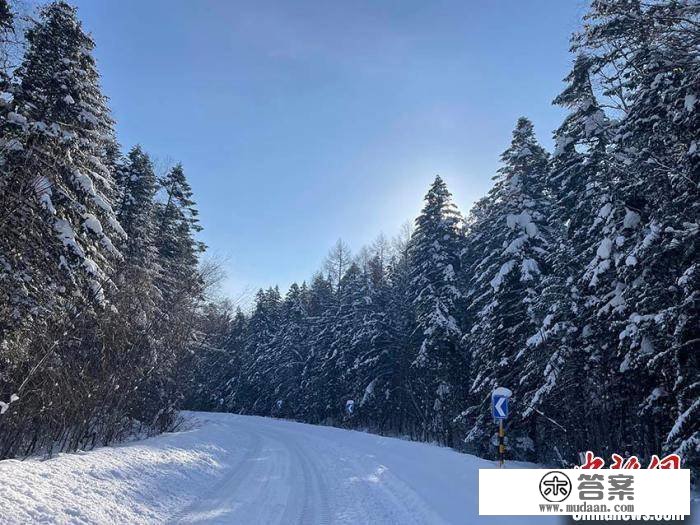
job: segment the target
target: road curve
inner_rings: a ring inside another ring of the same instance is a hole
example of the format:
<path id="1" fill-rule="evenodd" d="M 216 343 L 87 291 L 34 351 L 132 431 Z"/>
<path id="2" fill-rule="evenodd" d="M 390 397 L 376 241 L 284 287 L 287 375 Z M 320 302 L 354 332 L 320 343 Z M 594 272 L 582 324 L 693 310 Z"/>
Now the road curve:
<path id="1" fill-rule="evenodd" d="M 230 426 L 231 446 L 236 449 L 234 457 L 224 470 L 223 478 L 172 518 L 171 523 L 316 525 L 385 523 L 390 524 L 447 524 L 427 500 L 384 463 L 380 438 L 360 433 L 353 433 L 361 439 L 343 440 L 344 431 L 255 417 L 230 416 L 225 419 L 217 418 L 215 423 Z"/>

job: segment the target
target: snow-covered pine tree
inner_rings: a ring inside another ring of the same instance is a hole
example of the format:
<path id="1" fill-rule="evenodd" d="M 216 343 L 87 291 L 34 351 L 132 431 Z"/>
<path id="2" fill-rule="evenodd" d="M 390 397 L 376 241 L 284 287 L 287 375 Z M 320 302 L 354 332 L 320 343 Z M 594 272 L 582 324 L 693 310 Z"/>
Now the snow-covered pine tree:
<path id="1" fill-rule="evenodd" d="M 615 166 L 621 173 L 634 165 L 635 178 L 620 177 L 620 193 L 626 204 L 626 215 L 620 233 L 629 239 L 625 244 L 625 264 L 620 266 L 619 274 L 626 284 L 625 296 L 630 308 L 624 329 L 620 336 L 622 362 L 644 379 L 646 387 L 638 414 L 642 421 L 648 422 L 643 429 L 651 435 L 658 427 L 670 429 L 663 444 L 666 451 L 680 453 L 687 466 L 698 468 L 700 460 L 700 359 L 692 347 L 700 347 L 700 278 L 698 240 L 700 229 L 700 123 L 698 98 L 700 94 L 700 64 L 698 57 L 697 25 L 700 21 L 700 5 L 696 2 L 665 2 L 645 8 L 644 19 L 650 43 L 647 62 L 628 112 L 622 121 L 616 139 L 620 153 Z"/>
<path id="2" fill-rule="evenodd" d="M 138 144 L 130 150 L 125 160 L 116 174 L 117 189 L 116 210 L 118 220 L 127 234 L 127 240 L 121 249 L 123 255 L 134 263 L 145 267 L 152 266 L 153 262 L 155 217 L 155 196 L 157 188 L 157 181 L 151 160 Z"/>
<path id="3" fill-rule="evenodd" d="M 350 250 L 340 241 L 331 251 L 325 265 L 329 275 L 328 280 L 319 275 L 314 278 L 309 294 L 310 310 L 307 360 L 302 375 L 302 394 L 305 411 L 314 422 L 339 424 L 345 416 L 345 403 L 353 394 L 350 376 L 356 353 L 365 342 L 362 318 L 369 305 L 366 278 L 356 263 L 345 262 Z M 338 282 L 335 267 L 337 272 L 345 268 Z"/>
<path id="4" fill-rule="evenodd" d="M 534 350 L 527 355 L 539 379 L 539 387 L 524 398 L 524 417 L 545 416 L 534 438 L 541 456 L 557 461 L 569 461 L 582 449 L 591 445 L 588 436 L 601 434 L 586 425 L 600 426 L 601 384 L 606 382 L 609 372 L 597 356 L 600 342 L 608 332 L 607 325 L 601 325 L 591 310 L 591 302 L 588 297 L 589 283 L 580 281 L 586 266 L 598 249 L 600 233 L 609 214 L 611 194 L 607 158 L 610 130 L 610 124 L 596 98 L 590 79 L 591 59 L 581 53 L 576 59 L 571 72 L 566 78 L 567 85 L 553 102 L 571 111 L 554 134 L 556 148 L 549 165 L 548 192 L 552 199 L 551 214 L 548 220 L 554 236 L 551 258 L 551 273 L 544 277 L 536 306 L 543 323 L 529 339 L 527 345 Z M 582 395 L 587 401 L 575 413 L 565 407 L 579 406 Z M 564 434 L 558 424 L 567 429 Z"/>
<path id="5" fill-rule="evenodd" d="M 325 383 L 325 388 L 318 394 L 321 399 L 321 404 L 329 421 L 336 423 L 343 421 L 346 401 L 354 397 L 355 391 L 351 383 L 352 369 L 358 356 L 367 351 L 369 344 L 369 339 L 364 321 L 371 311 L 372 301 L 367 277 L 356 263 L 351 263 L 343 276 L 335 293 L 336 297 L 335 305 L 329 312 L 331 319 L 328 325 L 330 343 L 320 362 L 319 372 Z"/>
<path id="6" fill-rule="evenodd" d="M 247 331 L 242 350 L 244 365 L 240 375 L 240 381 L 232 390 L 232 396 L 228 401 L 235 411 L 244 413 L 263 414 L 270 414 L 276 402 L 275 393 L 276 386 L 273 382 L 278 364 L 277 359 L 278 355 L 272 345 L 281 323 L 281 309 L 282 301 L 278 287 L 259 290 L 256 295 L 254 308 L 247 325 Z"/>
<path id="7" fill-rule="evenodd" d="M 195 343 L 196 321 L 196 309 L 201 303 L 205 283 L 198 267 L 199 257 L 206 247 L 194 237 L 201 229 L 198 220 L 198 213 L 191 188 L 185 176 L 182 166 L 178 164 L 170 170 L 159 180 L 162 199 L 156 202 L 154 210 L 154 242 L 156 251 L 155 282 L 158 293 L 154 295 L 158 300 L 154 306 L 158 313 L 152 321 L 152 329 L 157 345 L 154 350 L 157 366 L 150 371 L 146 386 L 139 390 L 145 407 L 159 407 L 156 426 L 165 427 L 171 422 L 185 382 L 179 375 L 186 372 L 181 368 L 188 360 L 188 353 Z"/>
<path id="8" fill-rule="evenodd" d="M 308 309 L 309 293 L 305 283 L 300 286 L 294 282 L 290 287 L 281 305 L 280 314 L 280 325 L 271 343 L 272 358 L 270 360 L 273 367 L 271 371 L 270 380 L 273 387 L 274 402 L 270 408 L 270 414 L 280 417 L 296 418 L 303 413 L 304 407 L 300 405 L 301 374 L 308 358 L 308 339 L 309 330 Z"/>
<path id="9" fill-rule="evenodd" d="M 347 368 L 346 374 L 351 398 L 356 401 L 354 417 L 358 424 L 373 428 L 378 428 L 377 423 L 382 420 L 382 414 L 377 413 L 386 400 L 379 397 L 379 403 L 372 403 L 384 388 L 389 377 L 386 369 L 380 363 L 381 357 L 387 353 L 383 347 L 387 303 L 389 294 L 386 272 L 386 243 L 382 236 L 379 243 L 371 249 L 367 247 L 362 249 L 358 259 L 363 277 L 361 285 L 364 289 L 358 296 L 366 304 L 360 304 L 359 309 L 363 314 L 359 329 L 351 340 L 355 351 L 352 362 Z M 375 391 L 379 388 L 380 392 Z"/>
<path id="10" fill-rule="evenodd" d="M 112 277 L 118 288 L 109 298 L 115 307 L 100 319 L 101 331 L 113 342 L 105 348 L 105 354 L 114 368 L 104 382 L 124 391 L 138 392 L 140 395 L 131 395 L 119 403 L 131 417 L 139 421 L 151 421 L 162 406 L 159 402 L 151 403 L 154 389 L 149 383 L 163 373 L 156 343 L 159 337 L 156 331 L 162 312 L 161 294 L 156 285 L 159 274 L 157 259 L 158 254 L 155 244 L 155 208 L 156 178 L 150 158 L 140 147 L 136 145 L 122 161 L 115 159 L 116 175 L 115 210 L 119 221 L 128 236 L 118 245 L 124 259 Z M 116 370 L 129 370 L 122 374 Z"/>
<path id="11" fill-rule="evenodd" d="M 372 308 L 366 321 L 364 329 L 370 342 L 365 352 L 357 356 L 353 370 L 354 382 L 358 404 L 356 411 L 358 425 L 394 435 L 405 435 L 417 439 L 422 435 L 419 419 L 422 414 L 416 410 L 414 402 L 416 398 L 411 379 L 411 365 L 415 357 L 415 349 L 421 344 L 416 330 L 408 246 L 411 232 L 406 231 L 404 236 L 396 239 L 392 257 L 386 264 L 386 270 L 378 270 L 384 263 L 369 264 L 372 286 Z"/>
<path id="12" fill-rule="evenodd" d="M 51 304 L 45 294 L 68 296 L 74 301 L 78 292 L 88 302 L 102 302 L 113 263 L 121 257 L 113 241 L 125 235 L 112 210 L 113 178 L 107 160 L 107 152 L 114 144 L 113 124 L 105 98 L 100 89 L 99 77 L 92 54 L 94 42 L 82 29 L 74 8 L 59 0 L 41 9 L 39 21 L 27 31 L 27 49 L 23 62 L 15 73 L 12 86 L 3 96 L 5 117 L 2 132 L 4 148 L 3 179 L 11 193 L 3 222 L 4 239 L 12 245 L 5 251 L 5 272 L 23 274 L 31 269 L 35 282 L 19 292 L 27 297 L 44 296 L 36 303 Z"/>
<path id="13" fill-rule="evenodd" d="M 581 54 L 576 57 L 572 70 L 565 79 L 567 86 L 554 100 L 553 104 L 561 106 L 570 111 L 559 128 L 554 132 L 555 150 L 550 163 L 550 174 L 548 185 L 554 200 L 552 211 L 558 222 L 566 227 L 565 235 L 569 241 L 578 244 L 578 239 L 587 235 L 587 222 L 591 210 L 586 207 L 591 205 L 590 196 L 606 192 L 606 188 L 601 188 L 603 165 L 609 140 L 609 123 L 594 94 L 590 76 L 591 59 L 585 55 Z M 581 270 L 581 261 L 572 261 L 568 264 L 579 264 L 572 272 L 578 274 Z"/>
<path id="14" fill-rule="evenodd" d="M 451 417 L 467 375 L 467 359 L 460 342 L 462 335 L 459 319 L 462 304 L 460 254 L 463 248 L 463 220 L 452 199 L 444 181 L 437 175 L 425 198 L 425 205 L 415 222 L 416 227 L 410 242 L 411 285 L 414 290 L 413 303 L 415 307 L 417 328 L 423 334 L 413 364 L 413 380 L 420 390 L 417 401 L 420 406 L 424 438 L 433 437 L 451 445 L 454 437 Z"/>
<path id="15" fill-rule="evenodd" d="M 337 304 L 332 282 L 319 272 L 312 279 L 309 289 L 309 300 L 308 313 L 309 333 L 307 342 L 308 348 L 306 360 L 301 376 L 301 410 L 305 421 L 318 423 L 324 420 L 326 412 L 325 404 L 319 395 L 325 387 L 325 379 L 320 372 L 323 358 L 327 353 L 329 347 L 332 342 L 332 328 Z"/>
<path id="16" fill-rule="evenodd" d="M 156 204 L 156 244 L 159 255 L 159 262 L 163 274 L 159 286 L 167 303 L 171 303 L 174 298 L 182 296 L 196 298 L 203 285 L 196 271 L 199 255 L 206 247 L 194 237 L 200 230 L 197 207 L 193 199 L 193 193 L 181 164 L 177 164 L 164 175 L 159 181 L 165 200 Z"/>
<path id="17" fill-rule="evenodd" d="M 207 370 L 210 361 L 206 359 L 199 363 L 198 367 L 203 373 L 199 376 L 203 379 L 194 385 L 195 391 L 204 389 L 211 399 L 215 400 L 217 410 L 223 410 L 236 411 L 236 390 L 241 381 L 245 365 L 243 350 L 247 332 L 248 318 L 239 306 L 230 324 L 229 333 L 223 346 L 226 355 L 225 359 L 218 367 L 219 374 L 213 378 Z"/>
<path id="18" fill-rule="evenodd" d="M 499 385 L 514 390 L 514 403 L 522 403 L 538 380 L 530 365 L 541 361 L 526 347 L 526 341 L 541 325 L 535 308 L 543 277 L 550 272 L 552 246 L 550 225 L 551 205 L 546 193 L 548 155 L 536 140 L 531 122 L 525 118 L 519 118 L 510 147 L 501 155 L 502 165 L 494 185 L 486 198 L 479 202 L 470 221 L 465 257 L 473 263 L 464 270 L 468 279 L 469 321 L 471 328 L 464 336 L 463 345 L 469 350 L 471 358 L 469 405 L 462 415 L 467 425 L 467 445 L 483 454 L 489 450 L 490 429 L 488 404 L 492 390 Z M 531 428 L 524 428 L 523 422 L 513 419 L 510 432 L 519 438 L 514 440 L 516 451 L 520 454 L 532 453 Z"/>
<path id="19" fill-rule="evenodd" d="M 648 455 L 659 449 L 658 428 L 670 428 L 664 445 L 667 451 L 680 451 L 688 465 L 697 465 L 700 458 L 697 452 L 700 435 L 698 424 L 700 377 L 697 355 L 690 348 L 697 345 L 698 335 L 697 315 L 698 311 L 697 241 L 700 216 L 698 209 L 699 168 L 697 146 L 699 123 L 696 105 L 698 95 L 697 24 L 700 17 L 700 7 L 692 1 L 635 2 L 631 12 L 627 1 L 594 2 L 588 17 L 589 23 L 579 38 L 580 45 L 595 57 L 606 94 L 613 92 L 625 103 L 610 158 L 615 198 L 612 203 L 615 219 L 602 243 L 616 246 L 618 255 L 612 258 L 613 285 L 602 289 L 599 316 L 610 322 L 615 331 L 616 396 L 625 400 L 624 409 L 614 415 L 626 419 Z M 604 75 L 612 69 L 622 71 L 622 82 Z M 625 437 L 616 435 L 607 435 L 607 442 L 621 442 Z"/>
<path id="20" fill-rule="evenodd" d="M 14 34 L 15 14 L 8 0 L 0 0 L 0 79 L 5 78 L 9 78 L 11 69 L 9 61 L 12 47 L 14 43 Z"/>
<path id="21" fill-rule="evenodd" d="M 127 234 L 126 239 L 118 246 L 124 257 L 124 263 L 120 267 L 115 278 L 119 288 L 119 303 L 118 307 L 121 324 L 127 316 L 134 324 L 129 323 L 134 335 L 144 330 L 150 330 L 156 315 L 156 305 L 160 300 L 160 293 L 155 284 L 159 274 L 157 259 L 158 255 L 155 238 L 156 219 L 155 214 L 155 198 L 157 183 L 152 163 L 149 157 L 139 146 L 134 146 L 119 166 L 116 175 L 116 211 L 118 220 Z"/>

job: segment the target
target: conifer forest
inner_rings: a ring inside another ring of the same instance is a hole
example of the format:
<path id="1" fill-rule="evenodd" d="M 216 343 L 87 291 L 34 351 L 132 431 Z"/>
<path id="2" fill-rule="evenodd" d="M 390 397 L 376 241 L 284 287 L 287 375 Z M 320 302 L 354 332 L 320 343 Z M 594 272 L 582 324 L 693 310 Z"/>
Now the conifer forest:
<path id="1" fill-rule="evenodd" d="M 685 468 L 700 468 L 700 4 L 695 0 L 591 0 L 571 42 L 571 69 L 561 85 L 542 86 L 566 115 L 554 132 L 551 152 L 539 143 L 532 122 L 525 115 L 515 121 L 497 172 L 480 174 L 494 182 L 470 210 L 459 210 L 439 174 L 426 190 L 422 210 L 401 233 L 352 250 L 340 239 L 310 279 L 303 275 L 286 290 L 273 286 L 258 291 L 249 307 L 213 294 L 220 271 L 207 257 L 188 165 L 158 163 L 140 146 L 118 144 L 109 99 L 102 89 L 92 37 L 82 25 L 78 10 L 62 0 L 47 3 L 31 17 L 13 0 L 0 2 L 0 459 L 87 449 L 176 429 L 180 409 L 215 411 L 280 418 L 435 443 L 490 459 L 495 453 L 490 395 L 497 386 L 511 389 L 508 458 L 572 468 L 586 449 L 603 456 L 628 451 L 648 460 L 653 454 L 680 454 Z"/>

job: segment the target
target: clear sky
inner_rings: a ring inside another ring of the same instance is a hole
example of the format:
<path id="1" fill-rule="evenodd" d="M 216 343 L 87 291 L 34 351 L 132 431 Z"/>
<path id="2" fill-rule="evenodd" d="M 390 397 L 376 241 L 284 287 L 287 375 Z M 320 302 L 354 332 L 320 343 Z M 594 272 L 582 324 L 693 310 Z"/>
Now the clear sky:
<path id="1" fill-rule="evenodd" d="M 80 0 L 76 2 L 84 27 L 94 35 L 104 90 L 111 99 L 120 141 L 126 149 L 138 142 L 156 158 L 181 161 L 194 188 L 210 253 L 224 260 L 228 277 L 224 290 L 233 297 L 244 290 L 308 279 L 321 263 L 329 247 L 341 236 L 355 251 L 382 232 L 391 237 L 420 211 L 422 197 L 437 172 L 445 179 L 463 213 L 487 191 L 518 115 L 530 117 L 542 142 L 551 148 L 551 131 L 558 126 L 564 112 L 550 104 L 570 66 L 569 35 L 578 28 L 585 6 L 584 0 L 426 0 L 370 1 L 300 0 L 272 2 L 257 0 Z"/>

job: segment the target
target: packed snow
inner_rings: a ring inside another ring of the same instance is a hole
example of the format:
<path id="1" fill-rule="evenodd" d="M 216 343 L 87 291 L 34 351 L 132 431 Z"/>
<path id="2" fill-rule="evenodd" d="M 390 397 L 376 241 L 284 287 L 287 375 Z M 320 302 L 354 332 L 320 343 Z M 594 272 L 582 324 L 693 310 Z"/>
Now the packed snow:
<path id="1" fill-rule="evenodd" d="M 146 523 L 313 524 L 523 524 L 548 523 L 541 517 L 478 517 L 478 468 L 495 468 L 494 463 L 446 448 L 329 427 L 323 427 L 257 417 L 209 413 L 185 413 L 184 430 L 122 445 L 73 454 L 62 454 L 50 460 L 0 461 L 0 517 L 3 524 L 36 523 L 120 523 L 139 524 Z"/>

